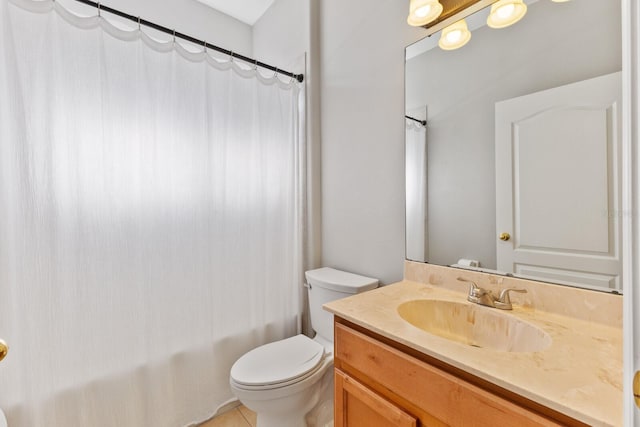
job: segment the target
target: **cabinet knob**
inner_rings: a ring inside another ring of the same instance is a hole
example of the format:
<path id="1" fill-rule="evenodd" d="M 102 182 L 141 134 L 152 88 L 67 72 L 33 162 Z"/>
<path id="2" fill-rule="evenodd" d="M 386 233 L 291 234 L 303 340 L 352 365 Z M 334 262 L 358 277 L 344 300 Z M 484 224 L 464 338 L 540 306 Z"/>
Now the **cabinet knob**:
<path id="1" fill-rule="evenodd" d="M 503 241 L 507 241 L 510 240 L 510 234 L 506 232 L 504 232 L 500 234 L 499 239 Z"/>
<path id="2" fill-rule="evenodd" d="M 4 342 L 1 338 L 0 340 L 0 361 L 1 361 L 6 357 L 9 348 L 5 341 Z"/>

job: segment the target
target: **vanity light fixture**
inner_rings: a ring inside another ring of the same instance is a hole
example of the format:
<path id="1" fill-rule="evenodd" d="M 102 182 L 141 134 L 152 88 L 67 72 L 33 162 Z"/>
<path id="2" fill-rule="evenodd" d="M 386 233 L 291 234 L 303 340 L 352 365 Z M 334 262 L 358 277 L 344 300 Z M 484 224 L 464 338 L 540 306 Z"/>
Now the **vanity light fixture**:
<path id="1" fill-rule="evenodd" d="M 492 28 L 505 28 L 519 21 L 525 14 L 527 10 L 527 7 L 523 0 L 499 0 L 491 6 L 490 16 L 487 19 L 487 25 Z"/>
<path id="2" fill-rule="evenodd" d="M 454 50 L 459 48 L 468 43 L 471 37 L 471 33 L 464 18 L 447 27 L 442 30 L 438 45 L 442 50 Z"/>
<path id="3" fill-rule="evenodd" d="M 406 22 L 412 26 L 423 26 L 437 19 L 443 11 L 443 7 L 439 0 L 410 0 L 410 12 Z"/>

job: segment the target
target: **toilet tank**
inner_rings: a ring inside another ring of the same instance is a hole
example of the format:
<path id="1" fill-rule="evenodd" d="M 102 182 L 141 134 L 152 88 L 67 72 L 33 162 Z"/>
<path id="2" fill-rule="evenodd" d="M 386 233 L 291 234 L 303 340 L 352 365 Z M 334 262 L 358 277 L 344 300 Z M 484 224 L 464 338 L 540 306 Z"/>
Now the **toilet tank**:
<path id="1" fill-rule="evenodd" d="M 328 302 L 347 297 L 354 294 L 363 292 L 377 287 L 379 282 L 375 279 L 326 267 L 308 271 L 305 274 L 308 287 L 310 314 L 312 328 L 320 338 L 328 343 L 333 343 L 333 314 L 322 309 L 322 305 Z"/>

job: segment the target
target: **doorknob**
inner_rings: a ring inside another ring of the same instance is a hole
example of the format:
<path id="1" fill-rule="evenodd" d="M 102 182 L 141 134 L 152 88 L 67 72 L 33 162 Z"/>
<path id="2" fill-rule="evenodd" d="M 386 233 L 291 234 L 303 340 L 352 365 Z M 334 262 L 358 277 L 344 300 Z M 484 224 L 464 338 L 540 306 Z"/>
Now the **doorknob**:
<path id="1" fill-rule="evenodd" d="M 0 361 L 1 361 L 6 357 L 9 348 L 5 341 L 4 342 L 1 338 L 0 340 Z"/>
<path id="2" fill-rule="evenodd" d="M 507 241 L 510 240 L 510 234 L 506 232 L 504 232 L 500 234 L 499 239 L 503 241 Z"/>

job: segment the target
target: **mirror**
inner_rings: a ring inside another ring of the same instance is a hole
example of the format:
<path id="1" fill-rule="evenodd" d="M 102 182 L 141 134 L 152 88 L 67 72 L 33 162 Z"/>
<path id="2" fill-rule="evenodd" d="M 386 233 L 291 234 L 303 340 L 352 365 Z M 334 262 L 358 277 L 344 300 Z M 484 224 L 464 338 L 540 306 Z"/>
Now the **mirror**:
<path id="1" fill-rule="evenodd" d="M 461 49 L 446 51 L 438 47 L 439 32 L 406 48 L 405 81 L 406 116 L 428 122 L 425 128 L 409 117 L 406 128 L 406 259 L 511 275 L 560 284 L 612 292 L 621 292 L 620 156 L 621 88 L 621 0 L 555 2 L 547 0 L 527 1 L 528 11 L 522 20 L 507 28 L 494 30 L 486 26 L 487 8 L 467 18 L 472 39 Z"/>

